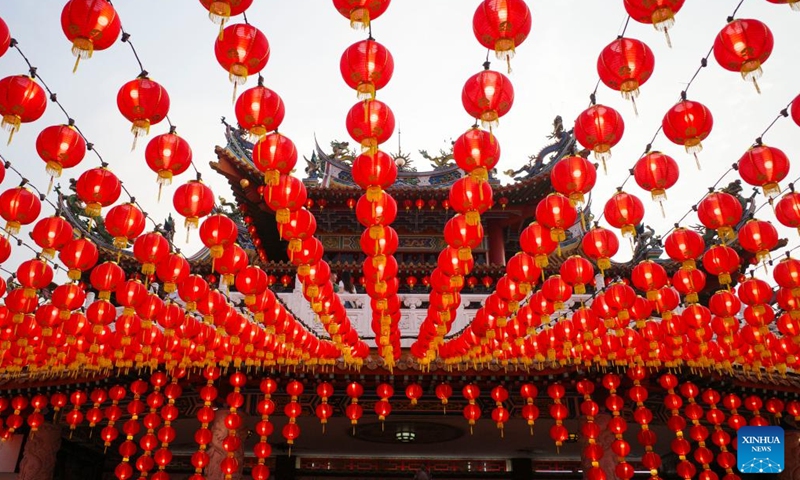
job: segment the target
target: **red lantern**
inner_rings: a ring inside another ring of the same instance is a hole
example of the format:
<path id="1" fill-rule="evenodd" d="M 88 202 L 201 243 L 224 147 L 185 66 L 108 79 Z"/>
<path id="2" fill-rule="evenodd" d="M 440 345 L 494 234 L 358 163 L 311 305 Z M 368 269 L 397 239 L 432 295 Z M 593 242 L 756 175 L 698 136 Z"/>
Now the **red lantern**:
<path id="1" fill-rule="evenodd" d="M 461 249 L 464 256 L 471 255 L 470 250 L 480 245 L 484 235 L 483 228 L 480 222 L 474 223 L 468 222 L 466 216 L 460 214 L 453 217 L 445 223 L 444 234 L 445 242 L 451 247 Z M 555 244 L 553 244 L 553 251 L 555 248 Z M 549 231 L 548 233 L 548 242 L 549 240 Z"/>
<path id="2" fill-rule="evenodd" d="M 267 64 L 270 53 L 270 47 L 266 36 L 258 29 L 248 23 L 231 25 L 225 28 L 215 42 L 214 51 L 218 62 L 229 74 L 229 79 L 235 86 L 244 84 L 249 76 L 260 72 Z M 236 90 L 234 86 L 234 99 Z"/>
<path id="3" fill-rule="evenodd" d="M 389 6 L 390 0 L 334 0 L 334 6 L 339 13 L 350 20 L 351 27 L 355 29 L 367 29 L 370 25 L 371 21 L 379 17 Z"/>
<path id="4" fill-rule="evenodd" d="M 696 155 L 702 150 L 702 142 L 710 133 L 713 127 L 713 117 L 709 109 L 699 102 L 682 100 L 668 110 L 662 121 L 662 128 L 665 135 L 673 143 L 684 146 L 687 153 L 694 154 L 699 169 L 699 162 Z"/>
<path id="5" fill-rule="evenodd" d="M 753 219 L 746 222 L 738 231 L 738 239 L 741 246 L 750 253 L 754 253 L 758 262 L 765 261 L 770 258 L 770 252 L 778 245 L 778 235 L 774 226 L 769 222 Z"/>
<path id="6" fill-rule="evenodd" d="M 285 116 L 285 108 L 281 97 L 275 92 L 259 84 L 258 86 L 245 90 L 235 102 L 235 113 L 239 125 L 246 130 L 255 138 L 261 138 L 271 131 L 278 129 Z"/>
<path id="7" fill-rule="evenodd" d="M 102 208 L 109 206 L 117 201 L 121 193 L 121 184 L 118 178 L 111 171 L 104 167 L 86 170 L 78 179 L 76 185 L 76 192 L 78 196 L 86 205 L 84 210 L 88 216 L 93 217 L 100 216 Z"/>
<path id="8" fill-rule="evenodd" d="M 381 191 L 390 187 L 395 181 L 397 177 L 397 166 L 392 157 L 382 151 L 378 150 L 373 154 L 367 153 L 357 156 L 353 163 L 352 170 L 353 181 L 363 189 L 367 190 L 367 196 L 369 201 L 375 201 L 380 195 Z"/>
<path id="9" fill-rule="evenodd" d="M 420 399 L 423 393 L 422 387 L 416 383 L 412 383 L 407 386 L 405 392 L 407 398 L 409 398 L 411 405 L 417 405 L 419 397 Z"/>
<path id="10" fill-rule="evenodd" d="M 791 8 L 792 10 L 796 11 L 800 11 L 800 0 L 766 0 L 769 2 L 775 4 L 788 4 Z"/>
<path id="11" fill-rule="evenodd" d="M 38 221 L 31 232 L 31 237 L 42 250 L 42 255 L 48 258 L 53 258 L 56 252 L 69 242 L 73 237 L 73 228 L 71 224 L 61 216 L 54 216 L 44 218 Z"/>
<path id="12" fill-rule="evenodd" d="M 735 235 L 733 229 L 740 221 L 743 213 L 742 205 L 734 196 L 724 192 L 714 192 L 705 196 L 698 205 L 698 217 L 701 223 L 708 229 L 716 229 L 720 239 L 726 241 L 734 239 Z"/>
<path id="13" fill-rule="evenodd" d="M 111 3 L 104 0 L 70 0 L 63 8 L 61 16 L 62 29 L 68 40 L 72 42 L 72 53 L 77 57 L 73 72 L 77 70 L 80 59 L 92 57 L 93 52 L 107 49 L 117 41 L 121 31 L 120 19 Z"/>
<path id="14" fill-rule="evenodd" d="M 376 91 L 384 87 L 391 79 L 394 67 L 394 62 L 391 53 L 381 44 L 371 38 L 357 42 L 345 50 L 340 61 L 340 70 L 345 83 L 351 88 L 356 89 L 359 100 L 374 100 Z"/>
<path id="15" fill-rule="evenodd" d="M 800 95 L 793 100 L 791 107 L 791 116 L 794 122 L 800 127 Z"/>
<path id="16" fill-rule="evenodd" d="M 245 305 L 251 305 L 255 303 L 256 296 L 263 292 L 267 289 L 267 274 L 260 268 L 256 266 L 246 266 L 236 275 L 235 284 L 237 290 L 241 293 L 245 295 Z"/>
<path id="17" fill-rule="evenodd" d="M 35 298 L 38 290 L 49 286 L 53 279 L 53 270 L 46 261 L 37 259 L 32 259 L 23 262 L 19 265 L 16 271 L 17 280 L 24 289 L 25 297 Z"/>
<path id="18" fill-rule="evenodd" d="M 113 262 L 105 262 L 92 269 L 90 276 L 90 281 L 92 285 L 98 292 L 98 298 L 108 301 L 111 292 L 116 290 L 117 286 L 125 280 L 125 273 L 119 265 Z"/>
<path id="19" fill-rule="evenodd" d="M 666 285 L 668 280 L 667 273 L 663 266 L 651 260 L 645 260 L 637 264 L 631 272 L 631 279 L 634 285 L 640 290 L 646 292 L 648 300 L 655 300 L 658 291 Z"/>
<path id="20" fill-rule="evenodd" d="M 489 171 L 496 166 L 500 158 L 500 146 L 495 137 L 490 133 L 477 128 L 472 128 L 458 138 L 453 145 L 453 156 L 456 164 L 466 172 L 482 180 L 487 180 Z"/>
<path id="21" fill-rule="evenodd" d="M 497 58 L 507 62 L 510 71 L 510 60 L 514 56 L 516 47 L 523 43 L 530 32 L 532 23 L 530 10 L 524 0 L 484 0 L 477 8 L 473 17 L 473 31 L 479 43 L 488 49 L 495 51 Z"/>
<path id="22" fill-rule="evenodd" d="M 576 255 L 572 255 L 561 266 L 559 272 L 564 281 L 573 287 L 575 294 L 586 294 L 585 284 L 591 283 L 594 277 L 594 269 L 591 263 L 586 259 Z"/>
<path id="23" fill-rule="evenodd" d="M 641 201 L 638 197 L 619 191 L 610 198 L 607 202 L 604 209 L 604 216 L 606 220 L 611 226 L 621 229 L 622 236 L 626 238 L 631 238 L 636 236 L 636 226 L 642 222 L 644 215 L 644 207 Z"/>
<path id="24" fill-rule="evenodd" d="M 680 227 L 669 234 L 665 240 L 664 245 L 666 252 L 671 259 L 682 263 L 683 268 L 690 269 L 695 268 L 695 259 L 699 257 L 705 250 L 705 242 L 700 234 L 695 231 Z"/>
<path id="25" fill-rule="evenodd" d="M 234 243 L 224 249 L 222 256 L 215 262 L 214 267 L 216 272 L 221 274 L 226 285 L 234 285 L 235 276 L 241 269 L 247 266 L 248 262 L 248 258 L 246 253 L 238 244 Z"/>
<path id="26" fill-rule="evenodd" d="M 222 34 L 224 25 L 228 21 L 230 17 L 240 15 L 249 8 L 253 0 L 200 0 L 200 2 L 209 12 L 209 17 L 213 23 L 220 25 L 220 34 Z"/>
<path id="27" fill-rule="evenodd" d="M 169 95 L 161 85 L 145 76 L 141 76 L 136 79 L 128 82 L 119 90 L 117 97 L 117 104 L 122 115 L 132 123 L 131 129 L 134 135 L 134 148 L 137 137 L 148 135 L 150 127 L 162 121 L 168 114 L 170 103 Z"/>
<path id="28" fill-rule="evenodd" d="M 307 198 L 307 192 L 305 187 L 301 180 L 295 177 L 287 175 L 282 175 L 277 185 L 270 186 L 267 191 L 267 195 L 265 201 L 268 207 L 276 212 L 276 220 L 278 224 L 286 224 L 290 219 L 290 213 L 299 210 L 305 205 Z"/>
<path id="29" fill-rule="evenodd" d="M 772 198 L 777 197 L 781 191 L 778 183 L 788 175 L 790 165 L 787 156 L 779 149 L 762 145 L 757 145 L 746 152 L 740 159 L 738 163 L 738 171 L 742 179 L 750 185 L 762 187 L 765 196 Z"/>
<path id="30" fill-rule="evenodd" d="M 470 116 L 481 121 L 482 126 L 490 130 L 498 125 L 500 117 L 508 113 L 514 102 L 514 89 L 509 79 L 501 73 L 487 69 L 469 78 L 462 89 L 462 103 L 465 109 Z"/>
<path id="31" fill-rule="evenodd" d="M 605 162 L 611 157 L 611 148 L 619 142 L 624 132 L 624 122 L 620 114 L 612 108 L 601 105 L 593 105 L 581 113 L 575 121 L 574 133 L 577 140 L 582 146 L 593 151 L 596 158 L 601 159 L 605 172 L 606 168 Z"/>
<path id="32" fill-rule="evenodd" d="M 367 195 L 362 195 L 356 205 L 356 216 L 360 223 L 365 227 L 371 227 L 384 226 L 393 223 L 397 215 L 397 209 L 396 202 L 390 194 L 383 192 L 377 200 L 371 202 L 367 200 Z M 373 235 L 372 229 L 370 235 L 374 238 L 380 235 L 385 230 L 376 228 Z"/>
<path id="33" fill-rule="evenodd" d="M 800 261 L 791 257 L 787 257 L 779 262 L 775 267 L 773 271 L 773 276 L 776 282 L 780 287 L 793 290 L 793 293 L 800 293 L 800 285 Z"/>
<path id="34" fill-rule="evenodd" d="M 5 230 L 14 236 L 19 233 L 21 225 L 28 225 L 38 218 L 41 211 L 41 203 L 38 196 L 33 193 L 28 189 L 23 187 L 16 187 L 4 191 L 0 196 L 0 216 L 7 221 Z"/>
<path id="35" fill-rule="evenodd" d="M 624 0 L 624 5 L 627 12 L 635 21 L 645 24 L 652 24 L 656 30 L 664 32 L 666 36 L 668 45 L 671 47 L 671 43 L 668 31 L 675 23 L 674 17 L 683 5 L 685 0 Z"/>
<path id="36" fill-rule="evenodd" d="M 661 205 L 662 214 L 664 214 L 663 204 L 662 203 L 666 198 L 666 190 L 674 186 L 679 177 L 679 168 L 677 162 L 670 156 L 658 152 L 654 152 L 646 155 L 638 160 L 634 168 L 634 177 L 637 184 L 643 189 L 651 192 L 652 199 Z"/>
<path id="37" fill-rule="evenodd" d="M 596 227 L 586 232 L 582 240 L 582 248 L 584 253 L 596 262 L 601 273 L 611 267 L 611 263 L 610 258 L 616 254 L 619 248 L 619 242 L 614 232 L 601 227 Z"/>
<path id="38" fill-rule="evenodd" d="M 200 218 L 204 217 L 210 214 L 213 209 L 215 201 L 213 191 L 200 180 L 192 180 L 178 187 L 175 191 L 173 198 L 173 204 L 177 212 L 186 218 L 185 223 L 187 230 L 187 238 L 190 229 L 198 228 Z"/>
<path id="39" fill-rule="evenodd" d="M 468 224 L 476 224 L 480 222 L 480 215 L 485 212 L 492 206 L 493 200 L 493 195 L 491 185 L 487 182 L 468 176 L 459 179 L 451 186 L 449 194 L 449 201 L 452 207 L 455 211 L 464 215 Z"/>
<path id="40" fill-rule="evenodd" d="M 137 238 L 144 231 L 145 225 L 145 217 L 141 210 L 134 203 L 125 203 L 111 208 L 107 213 L 105 217 L 104 225 L 107 231 L 114 239 L 114 247 L 121 249 L 126 248 L 130 242 Z"/>
<path id="41" fill-rule="evenodd" d="M 536 210 L 536 220 L 543 226 L 550 229 L 550 234 L 553 241 L 560 242 L 566 240 L 566 230 L 573 226 L 577 219 L 577 213 L 575 208 L 567 197 L 557 194 L 550 194 L 538 203 Z"/>
<path id="42" fill-rule="evenodd" d="M 758 92 L 760 91 L 757 81 L 761 76 L 762 72 L 761 66 L 771 55 L 774 44 L 773 36 L 769 28 L 763 23 L 754 19 L 738 19 L 732 21 L 725 26 L 716 37 L 713 48 L 715 59 L 725 70 L 740 72 L 744 80 L 753 82 Z"/>
<path id="43" fill-rule="evenodd" d="M 46 172 L 51 178 L 51 186 L 54 178 L 60 177 L 63 169 L 73 167 L 80 163 L 86 152 L 86 142 L 74 127 L 70 125 L 55 125 L 43 129 L 38 136 L 36 142 L 36 149 L 39 156 L 46 164 Z"/>
<path id="44" fill-rule="evenodd" d="M 643 42 L 635 39 L 622 37 L 615 40 L 602 50 L 597 61 L 597 71 L 602 82 L 610 88 L 621 92 L 623 98 L 631 100 L 636 111 L 635 99 L 639 94 L 639 87 L 649 79 L 653 72 L 655 61 L 654 56 L 650 48 Z"/>
<path id="45" fill-rule="evenodd" d="M 721 285 L 727 285 L 731 283 L 731 274 L 738 271 L 740 267 L 740 260 L 739 256 L 734 249 L 726 246 L 714 245 L 706 251 L 703 257 L 703 267 L 709 274 L 717 276 Z"/>
<path id="46" fill-rule="evenodd" d="M 148 142 L 145 152 L 145 157 L 148 167 L 158 174 L 157 181 L 159 185 L 159 201 L 163 185 L 170 185 L 174 176 L 179 175 L 187 170 L 191 164 L 193 156 L 192 151 L 187 141 L 173 132 L 156 136 Z"/>
<path id="47" fill-rule="evenodd" d="M 9 144 L 15 132 L 19 130 L 21 123 L 28 123 L 38 120 L 43 114 L 46 107 L 47 97 L 42 87 L 37 84 L 33 78 L 23 75 L 5 77 L 0 82 L 0 115 L 2 119 L 0 126 L 10 131 Z"/>
<path id="48" fill-rule="evenodd" d="M 0 57 L 2 57 L 8 49 L 10 45 L 11 36 L 7 24 L 0 18 Z"/>
<path id="49" fill-rule="evenodd" d="M 257 142 L 253 147 L 251 156 L 254 164 L 259 170 L 265 174 L 265 185 L 272 186 L 277 184 L 281 175 L 289 175 L 294 168 L 297 162 L 298 156 L 296 148 L 293 142 L 287 137 L 279 133 L 275 132 L 267 135 Z"/>
<path id="50" fill-rule="evenodd" d="M 346 118 L 346 127 L 351 137 L 362 146 L 363 150 L 372 153 L 376 152 L 379 145 L 387 141 L 393 133 L 395 126 L 395 118 L 391 109 L 384 103 L 378 100 L 370 100 L 355 104 L 349 111 Z"/>
<path id="51" fill-rule="evenodd" d="M 775 205 L 775 214 L 778 221 L 783 225 L 792 228 L 797 228 L 800 233 L 800 194 L 793 191 L 784 195 Z"/>
<path id="52" fill-rule="evenodd" d="M 156 265 L 166 259 L 170 252 L 170 246 L 168 241 L 159 232 L 152 232 L 139 236 L 135 241 L 133 247 L 133 252 L 135 257 L 142 265 L 141 270 L 143 274 L 149 276 L 155 273 L 156 269 Z"/>
<path id="53" fill-rule="evenodd" d="M 672 284 L 677 291 L 685 296 L 686 303 L 694 304 L 698 302 L 698 293 L 704 289 L 706 284 L 706 274 L 700 270 L 695 269 L 689 270 L 681 267 L 672 277 Z"/>
<path id="54" fill-rule="evenodd" d="M 219 214 L 211 215 L 204 219 L 199 229 L 199 233 L 202 243 L 209 249 L 212 259 L 217 259 L 221 257 L 225 247 L 234 243 L 238 236 L 238 228 L 233 220 L 227 216 Z"/>
<path id="55" fill-rule="evenodd" d="M 69 241 L 61 250 L 59 254 L 59 258 L 64 265 L 68 268 L 68 277 L 72 280 L 79 280 L 84 272 L 89 270 L 96 265 L 99 257 L 99 253 L 97 248 L 91 240 L 84 238 L 79 238 Z"/>
<path id="56" fill-rule="evenodd" d="M 569 199 L 578 205 L 583 205 L 584 201 L 584 195 L 588 194 L 595 185 L 597 177 L 596 169 L 594 165 L 585 158 L 578 156 L 567 156 L 558 161 L 553 167 L 550 174 L 550 179 L 554 189 L 559 193 L 569 197 Z"/>

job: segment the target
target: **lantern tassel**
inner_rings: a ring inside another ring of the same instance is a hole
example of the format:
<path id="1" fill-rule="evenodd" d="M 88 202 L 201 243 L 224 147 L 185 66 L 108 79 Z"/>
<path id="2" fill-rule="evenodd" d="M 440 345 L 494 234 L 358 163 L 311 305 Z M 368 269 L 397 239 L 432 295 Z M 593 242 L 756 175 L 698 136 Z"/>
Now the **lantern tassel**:
<path id="1" fill-rule="evenodd" d="M 672 48 L 672 44 L 668 29 L 665 29 L 664 32 L 667 44 L 669 48 Z"/>
<path id="2" fill-rule="evenodd" d="M 639 115 L 638 108 L 635 100 L 636 96 L 637 95 L 631 95 L 630 99 L 632 104 L 635 115 L 636 116 L 638 117 Z"/>
<path id="3" fill-rule="evenodd" d="M 758 86 L 757 78 L 755 77 L 753 77 L 752 81 L 758 94 L 761 94 L 761 90 L 759 84 Z"/>

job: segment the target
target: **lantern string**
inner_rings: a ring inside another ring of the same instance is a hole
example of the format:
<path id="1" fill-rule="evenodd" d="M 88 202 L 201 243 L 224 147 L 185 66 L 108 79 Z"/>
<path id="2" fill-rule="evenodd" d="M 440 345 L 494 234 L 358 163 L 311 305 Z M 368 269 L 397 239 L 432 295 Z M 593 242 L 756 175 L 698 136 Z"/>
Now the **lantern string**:
<path id="1" fill-rule="evenodd" d="M 687 100 L 687 93 L 694 82 L 702 70 L 708 65 L 708 61 L 714 50 L 713 43 L 705 55 L 701 59 L 699 65 L 686 85 L 680 93 L 679 101 Z M 703 197 L 685 214 L 675 223 L 675 227 L 669 229 L 663 236 L 667 235 L 670 233 L 697 208 L 697 204 L 715 189 L 730 172 L 736 169 L 733 165 L 720 177 Z M 789 116 L 788 111 L 792 103 L 791 100 L 788 104 L 756 140 L 754 145 L 760 145 L 762 137 L 775 125 L 780 118 Z M 663 131 L 663 124 L 660 124 L 646 146 L 639 159 L 641 159 L 652 151 L 653 145 L 659 136 Z M 634 168 L 629 168 L 628 174 L 617 188 L 617 191 L 621 191 L 634 175 Z M 740 0 L 733 12 L 727 18 L 727 22 L 731 22 L 745 0 Z M 599 221 L 605 216 L 603 211 L 598 218 Z M 598 79 L 598 87 L 600 82 Z"/>
<path id="2" fill-rule="evenodd" d="M 95 146 L 87 137 L 83 132 L 58 98 L 57 93 L 53 91 L 39 73 L 38 68 L 34 66 L 29 59 L 19 47 L 19 42 L 12 39 L 12 45 L 29 67 L 30 72 L 42 85 L 48 93 L 50 101 L 57 105 L 67 118 L 67 122 L 79 134 L 86 144 L 87 150 L 93 152 L 99 161 L 101 167 L 106 168 L 109 166 Z M 155 227 L 159 225 L 157 223 L 135 199 L 134 195 L 130 192 L 123 181 L 119 179 L 121 188 L 129 198 L 131 203 L 135 204 L 144 214 L 146 219 Z M 61 208 L 51 202 L 36 186 L 31 183 L 7 161 L 3 160 L 11 170 L 16 173 L 39 194 L 40 198 L 48 203 L 59 213 Z M 197 171 L 193 162 L 192 167 Z M 170 240 L 170 245 L 174 246 Z"/>
<path id="3" fill-rule="evenodd" d="M 121 40 L 129 45 L 141 72 L 139 76 L 147 76 L 149 73 L 144 67 L 140 57 L 131 39 L 132 34 L 121 26 L 121 31 L 122 33 Z M 194 158 L 189 162 L 197 176 L 197 179 L 200 180 L 201 175 L 194 162 Z M 168 116 L 165 116 L 172 132 L 176 128 Z M 109 0 L 109 4 L 112 4 L 111 0 Z M 246 20 L 246 14 L 245 16 L 245 22 Z M 215 202 L 215 208 L 216 206 L 216 200 Z"/>

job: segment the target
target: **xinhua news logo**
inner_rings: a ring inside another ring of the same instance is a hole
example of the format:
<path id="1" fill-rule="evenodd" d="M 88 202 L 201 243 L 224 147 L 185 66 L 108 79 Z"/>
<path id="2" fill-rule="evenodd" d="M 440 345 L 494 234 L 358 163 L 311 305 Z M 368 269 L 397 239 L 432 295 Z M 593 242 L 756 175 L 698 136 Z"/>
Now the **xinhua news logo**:
<path id="1" fill-rule="evenodd" d="M 755 474 L 764 473 L 781 473 L 784 468 L 785 457 L 784 450 L 784 431 L 781 427 L 771 426 L 763 427 L 753 426 L 739 428 L 737 436 L 737 452 L 738 468 L 741 473 L 746 474 L 751 473 Z"/>

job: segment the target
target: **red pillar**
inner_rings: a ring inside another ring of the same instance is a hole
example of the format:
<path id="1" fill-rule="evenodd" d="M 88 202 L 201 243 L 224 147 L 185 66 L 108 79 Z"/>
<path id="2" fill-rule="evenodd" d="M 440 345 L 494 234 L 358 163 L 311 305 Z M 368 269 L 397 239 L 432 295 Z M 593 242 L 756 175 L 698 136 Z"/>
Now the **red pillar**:
<path id="1" fill-rule="evenodd" d="M 495 220 L 490 220 L 488 223 L 488 234 L 489 264 L 492 265 L 506 266 L 505 251 L 505 239 L 503 227 Z"/>

